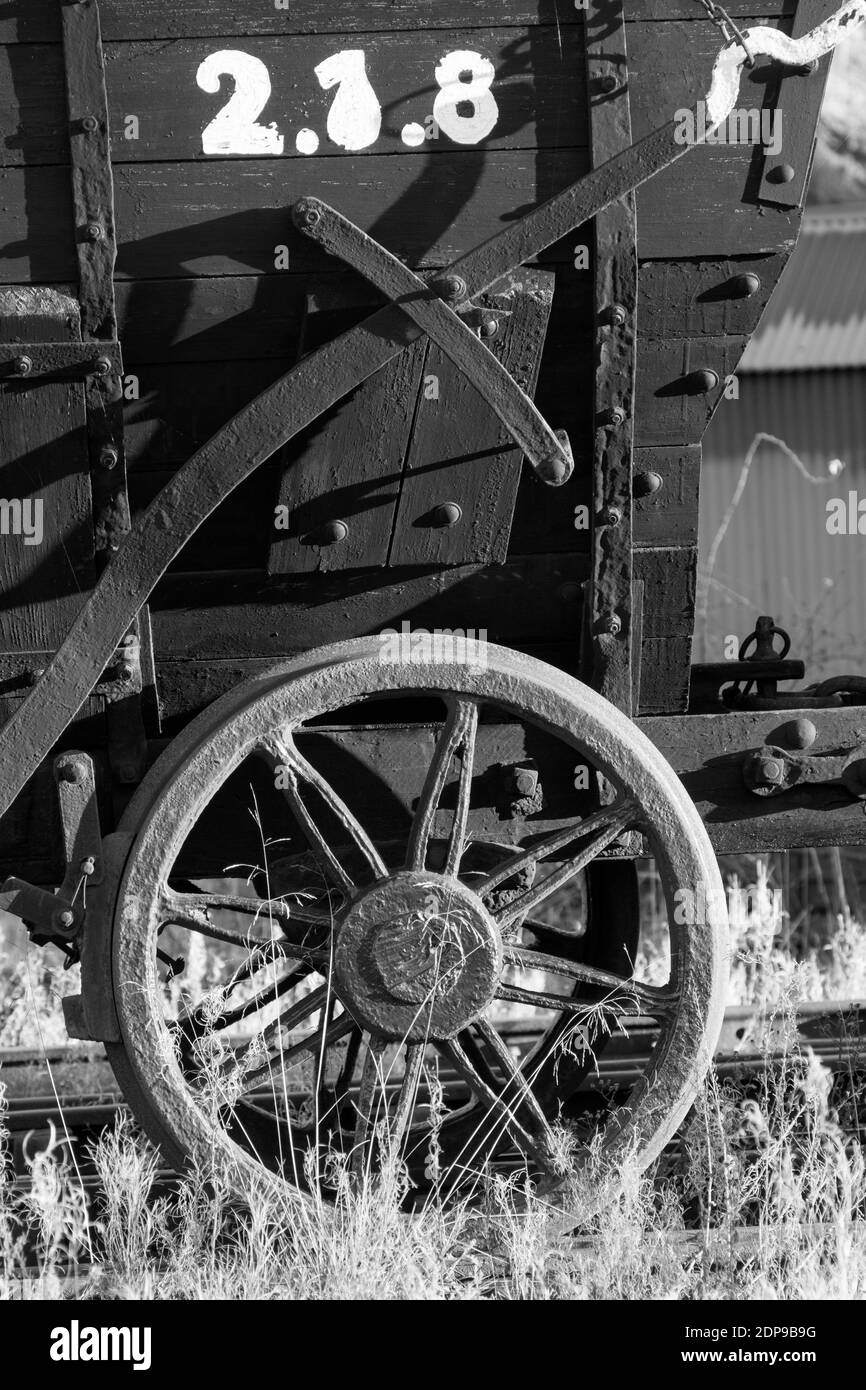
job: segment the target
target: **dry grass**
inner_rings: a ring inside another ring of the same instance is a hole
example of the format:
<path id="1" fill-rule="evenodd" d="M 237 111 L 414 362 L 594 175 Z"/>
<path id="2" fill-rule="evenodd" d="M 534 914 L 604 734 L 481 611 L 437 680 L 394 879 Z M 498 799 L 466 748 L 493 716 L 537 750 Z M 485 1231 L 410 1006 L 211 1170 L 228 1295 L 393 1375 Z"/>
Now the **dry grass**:
<path id="1" fill-rule="evenodd" d="M 681 1134 L 678 1150 L 642 1176 L 626 1168 L 613 1181 L 589 1171 L 553 1207 L 519 1183 L 485 1175 L 474 1202 L 429 1203 L 409 1218 L 402 1211 L 406 1177 L 397 1161 L 355 1186 L 335 1156 L 336 1200 L 332 1203 L 256 1191 L 245 1201 L 218 1189 L 207 1172 L 195 1172 L 169 1193 L 157 1186 L 157 1156 L 126 1122 L 104 1136 L 93 1152 L 100 1198 L 89 1215 L 78 1176 L 58 1146 L 32 1160 L 26 1185 L 0 1178 L 0 1297 L 54 1298 L 69 1290 L 68 1275 L 81 1271 L 77 1296 L 147 1299 L 409 1299 L 414 1300 L 857 1299 L 866 1297 L 866 1178 L 861 1145 L 845 1134 L 832 1104 L 829 1072 L 796 1042 L 795 1006 L 800 999 L 866 996 L 866 929 L 847 915 L 839 918 L 834 932 L 795 961 L 787 950 L 786 924 L 774 918 L 767 874 L 761 869 L 751 911 L 736 920 L 732 1002 L 757 1004 L 776 1039 L 786 1034 L 789 1043 L 781 1064 L 744 1090 L 710 1077 Z M 17 1019 L 18 1039 L 33 1044 L 33 1009 L 42 1013 L 35 1036 L 53 1040 L 50 1002 L 61 987 L 43 975 L 44 958 L 16 976 L 3 1036 Z"/>

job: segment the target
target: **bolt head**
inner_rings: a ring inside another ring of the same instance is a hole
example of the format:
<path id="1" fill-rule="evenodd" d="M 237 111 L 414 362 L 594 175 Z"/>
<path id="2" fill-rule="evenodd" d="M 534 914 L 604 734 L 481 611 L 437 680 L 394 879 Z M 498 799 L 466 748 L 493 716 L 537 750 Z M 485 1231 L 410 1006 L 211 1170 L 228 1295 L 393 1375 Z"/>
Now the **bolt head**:
<path id="1" fill-rule="evenodd" d="M 349 533 L 349 528 L 346 522 L 338 518 L 325 523 L 314 532 L 310 538 L 311 542 L 316 545 L 325 546 L 339 543 L 346 539 Z"/>
<path id="2" fill-rule="evenodd" d="M 637 498 L 642 498 L 653 494 L 659 491 L 663 485 L 663 477 L 653 470 L 636 473 L 633 479 L 633 495 Z"/>
<path id="3" fill-rule="evenodd" d="M 761 289 L 761 280 L 757 274 L 750 272 L 736 275 L 730 278 L 727 283 L 728 294 L 733 298 L 746 298 L 751 297 Z"/>
<path id="4" fill-rule="evenodd" d="M 134 677 L 134 667 L 128 662 L 119 663 L 117 670 L 117 678 L 122 684 L 130 683 Z"/>
<path id="5" fill-rule="evenodd" d="M 772 758 L 762 759 L 760 766 L 760 771 L 764 781 L 774 784 L 779 783 L 783 777 L 783 767 L 781 762 L 777 759 Z"/>
<path id="6" fill-rule="evenodd" d="M 621 304 L 613 303 L 602 315 L 602 321 L 607 324 L 616 327 L 622 327 L 626 324 L 628 316 L 625 308 Z"/>
<path id="7" fill-rule="evenodd" d="M 61 764 L 58 769 L 58 777 L 63 781 L 74 784 L 80 780 L 82 772 L 80 765 L 74 761 L 70 761 Z"/>
<path id="8" fill-rule="evenodd" d="M 793 166 L 785 163 L 774 167 L 768 172 L 767 177 L 768 181 L 774 184 L 786 184 L 792 182 L 796 176 L 796 172 Z"/>
<path id="9" fill-rule="evenodd" d="M 616 507 L 609 507 L 603 514 L 602 520 L 604 524 L 610 527 L 617 527 L 622 521 L 622 513 L 620 509 Z"/>
<path id="10" fill-rule="evenodd" d="M 112 364 L 110 359 L 106 356 L 100 356 L 93 361 L 92 368 L 93 374 L 100 376 L 106 376 L 110 374 L 112 370 Z"/>
<path id="11" fill-rule="evenodd" d="M 71 928 L 75 925 L 75 913 L 70 909 L 63 909 L 55 913 L 54 919 L 56 924 L 60 927 L 67 930 Z"/>
<path id="12" fill-rule="evenodd" d="M 514 787 L 516 792 L 521 796 L 529 796 L 533 795 L 537 787 L 538 779 L 538 773 L 532 769 L 518 768 L 514 774 Z"/>
<path id="13" fill-rule="evenodd" d="M 117 464 L 119 459 L 119 454 L 117 448 L 112 445 L 106 445 L 101 448 L 98 459 L 100 467 L 109 470 L 113 469 Z"/>
<path id="14" fill-rule="evenodd" d="M 29 376 L 33 368 L 33 363 L 31 358 L 25 355 L 21 355 L 13 360 L 12 366 L 14 374 L 20 376 Z"/>
<path id="15" fill-rule="evenodd" d="M 88 240 L 95 242 L 101 241 L 104 236 L 104 228 L 99 224 L 94 222 L 87 225 L 86 230 L 86 236 Z"/>
<path id="16" fill-rule="evenodd" d="M 616 406 L 603 412 L 600 417 L 600 422 L 604 425 L 616 427 L 621 427 L 624 423 L 626 419 L 626 414 L 622 407 Z"/>
<path id="17" fill-rule="evenodd" d="M 82 128 L 86 131 L 90 133 L 94 132 L 98 129 L 99 123 L 96 117 L 89 115 L 82 119 Z"/>
<path id="18" fill-rule="evenodd" d="M 445 528 L 450 528 L 456 525 L 462 517 L 462 509 L 456 502 L 450 501 L 438 505 L 434 508 L 431 517 L 431 523 L 434 527 Z"/>
<path id="19" fill-rule="evenodd" d="M 438 297 L 449 303 L 460 303 L 468 297 L 468 287 L 466 281 L 461 276 L 454 274 L 445 274 L 434 278 L 431 282 L 431 288 Z"/>
<path id="20" fill-rule="evenodd" d="M 87 856 L 80 861 L 79 869 L 83 876 L 91 876 L 95 871 L 96 865 L 94 856 Z"/>
<path id="21" fill-rule="evenodd" d="M 618 84 L 615 74 L 605 74 L 598 78 L 597 83 L 597 90 L 603 94 L 609 94 L 615 91 Z"/>
<path id="22" fill-rule="evenodd" d="M 619 634 L 622 629 L 622 622 L 618 615 L 614 614 L 603 620 L 601 626 L 603 632 L 614 636 Z"/>

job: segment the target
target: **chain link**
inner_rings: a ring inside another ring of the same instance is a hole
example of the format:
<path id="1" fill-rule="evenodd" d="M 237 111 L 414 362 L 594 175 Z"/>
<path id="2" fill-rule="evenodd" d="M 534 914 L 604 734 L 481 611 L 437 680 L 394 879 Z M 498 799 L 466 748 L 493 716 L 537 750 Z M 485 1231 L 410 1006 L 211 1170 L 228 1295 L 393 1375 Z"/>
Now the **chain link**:
<path id="1" fill-rule="evenodd" d="M 746 55 L 746 60 L 749 67 L 754 67 L 755 59 L 742 32 L 724 8 L 713 0 L 699 0 L 708 16 L 717 26 L 728 44 L 739 43 Z"/>

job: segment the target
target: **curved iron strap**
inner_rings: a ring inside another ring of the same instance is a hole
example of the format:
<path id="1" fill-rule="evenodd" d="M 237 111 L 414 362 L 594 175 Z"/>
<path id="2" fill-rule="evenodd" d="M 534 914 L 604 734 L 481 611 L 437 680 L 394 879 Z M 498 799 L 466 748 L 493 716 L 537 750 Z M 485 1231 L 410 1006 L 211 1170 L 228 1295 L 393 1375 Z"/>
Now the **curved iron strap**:
<path id="1" fill-rule="evenodd" d="M 450 306 L 442 301 L 420 277 L 354 224 L 318 198 L 305 197 L 294 206 L 293 217 L 298 228 L 328 252 L 349 264 L 393 301 L 444 351 L 476 388 L 509 431 L 541 478 L 550 485 L 561 485 L 573 472 L 573 458 L 514 378 Z"/>
<path id="2" fill-rule="evenodd" d="M 392 304 L 306 358 L 242 410 L 179 470 L 129 533 L 77 617 L 67 637 L 35 687 L 0 732 L 0 815 L 8 808 L 82 706 L 138 612 L 173 559 L 197 529 L 234 488 L 287 441 L 419 337 L 422 329 Z M 524 263 L 683 156 L 692 146 L 676 139 L 679 123 L 673 120 L 596 169 L 453 264 L 448 271 L 466 281 L 468 296 L 479 294 L 510 270 Z M 746 31 L 752 52 L 787 62 L 805 62 L 822 56 L 866 20 L 866 0 L 854 0 L 798 41 L 761 26 Z M 724 48 L 716 61 L 707 107 L 711 130 L 725 120 L 735 104 L 745 57 L 737 47 Z"/>

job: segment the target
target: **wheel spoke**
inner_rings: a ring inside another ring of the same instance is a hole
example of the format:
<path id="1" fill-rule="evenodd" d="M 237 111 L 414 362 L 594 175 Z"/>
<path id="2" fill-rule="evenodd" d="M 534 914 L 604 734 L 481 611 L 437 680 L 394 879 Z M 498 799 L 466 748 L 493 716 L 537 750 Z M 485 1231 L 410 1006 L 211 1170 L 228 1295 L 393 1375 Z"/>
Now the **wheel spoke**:
<path id="1" fill-rule="evenodd" d="M 374 1122 L 374 1106 L 383 1081 L 382 1066 L 386 1042 L 371 1035 L 368 1040 L 367 1049 L 363 1067 L 357 1104 L 357 1112 L 350 1166 L 353 1176 L 358 1180 L 362 1178 L 366 1164 L 368 1134 Z"/>
<path id="2" fill-rule="evenodd" d="M 264 1071 L 269 1072 L 275 1060 L 283 1065 L 290 1048 L 282 1049 L 280 1057 L 266 1060 L 254 1070 L 245 1068 L 245 1059 L 258 1053 L 262 1047 L 269 1049 L 283 1034 L 287 1034 L 326 1004 L 330 985 L 323 984 L 290 1006 L 251 1039 L 223 1068 L 220 1077 L 222 1083 L 229 1082 L 241 1072 L 245 1082 Z"/>
<path id="3" fill-rule="evenodd" d="M 321 1030 L 313 1032 L 306 1037 L 286 1048 L 282 1048 L 276 1058 L 270 1059 L 259 1067 L 244 1074 L 243 1078 L 244 1094 L 263 1078 L 272 1076 L 275 1062 L 279 1064 L 280 1072 L 284 1071 L 287 1066 L 295 1062 L 306 1053 L 310 1053 L 320 1050 L 324 1059 L 328 1049 L 350 1032 L 354 1026 L 354 1022 L 350 1015 L 344 1014 L 330 1023 L 323 1035 Z"/>
<path id="4" fill-rule="evenodd" d="M 387 869 L 376 848 L 346 804 L 326 779 L 300 753 L 290 733 L 271 733 L 260 745 L 261 751 L 271 760 L 285 769 L 289 783 L 287 793 L 304 835 L 323 870 L 345 894 L 355 890 L 354 881 L 335 856 L 300 795 L 299 783 L 303 781 L 313 788 L 360 852 L 376 879 L 387 876 Z"/>
<path id="5" fill-rule="evenodd" d="M 206 1009 L 201 1004 L 181 1022 L 182 1031 L 192 1040 L 210 1031 L 222 1031 L 269 1004 L 294 988 L 310 973 L 309 966 L 303 964 L 283 978 L 272 983 L 232 1009 L 227 1009 L 213 1018 L 208 1018 Z"/>
<path id="6" fill-rule="evenodd" d="M 252 916 L 255 920 L 252 925 L 277 923 L 285 933 L 291 925 L 329 927 L 333 919 L 330 913 L 287 902 L 283 898 L 259 899 L 216 893 L 179 893 L 170 888 L 163 890 L 161 907 L 165 918 L 172 923 L 221 940 L 244 940 L 255 945 L 256 938 L 244 937 L 230 929 L 219 928 L 211 919 L 211 911 L 223 910 Z"/>
<path id="7" fill-rule="evenodd" d="M 460 766 L 456 803 L 443 872 L 448 875 L 457 875 L 464 846 L 470 801 L 478 718 L 478 706 L 473 700 L 462 698 L 450 701 L 447 717 L 433 754 L 413 821 L 408 850 L 408 867 L 415 870 L 424 870 L 436 813 L 455 757 L 459 758 Z"/>
<path id="8" fill-rule="evenodd" d="M 592 836 L 579 850 L 539 882 L 511 901 L 496 916 L 501 930 L 505 930 L 521 920 L 549 896 L 585 868 L 633 822 L 638 809 L 633 801 L 623 798 L 612 806 L 543 838 L 540 842 L 492 873 L 476 890 L 482 898 L 528 865 L 537 864 L 548 855 L 579 838 Z"/>
<path id="9" fill-rule="evenodd" d="M 548 1149 L 552 1154 L 555 1141 L 547 1119 L 524 1074 L 515 1061 L 510 1051 L 498 1031 L 486 1017 L 480 1017 L 476 1024 L 484 1040 L 495 1056 L 501 1067 L 506 1079 L 505 1091 L 511 1091 L 517 1098 L 520 1104 L 531 1118 L 531 1129 L 542 1137 Z"/>
<path id="10" fill-rule="evenodd" d="M 389 1125 L 389 1131 L 392 1151 L 396 1151 L 401 1142 L 406 1131 L 410 1124 L 415 1105 L 422 1068 L 425 1049 L 424 1044 L 410 1044 L 406 1048 L 404 1071 L 394 1116 Z"/>
<path id="11" fill-rule="evenodd" d="M 551 1166 L 550 1156 L 536 1138 L 528 1132 L 515 1113 L 514 1102 L 506 1099 L 503 1093 L 484 1080 L 457 1038 L 435 1044 L 450 1062 L 483 1106 L 500 1120 L 504 1128 L 522 1151 L 546 1170 Z"/>
<path id="12" fill-rule="evenodd" d="M 504 953 L 505 964 L 528 970 L 536 970 L 559 975 L 598 987 L 619 1000 L 626 999 L 638 1006 L 638 1012 L 648 1016 L 662 1018 L 674 1016 L 680 998 L 677 993 L 631 979 L 626 979 L 596 967 L 523 947 L 507 944 Z M 575 1002 L 585 1009 L 588 1001 L 570 1001 L 560 996 L 544 996 L 562 999 L 559 1008 Z M 511 989 L 512 985 L 500 985 L 498 994 L 505 998 L 501 991 Z M 518 987 L 523 995 L 529 996 L 532 992 Z"/>

